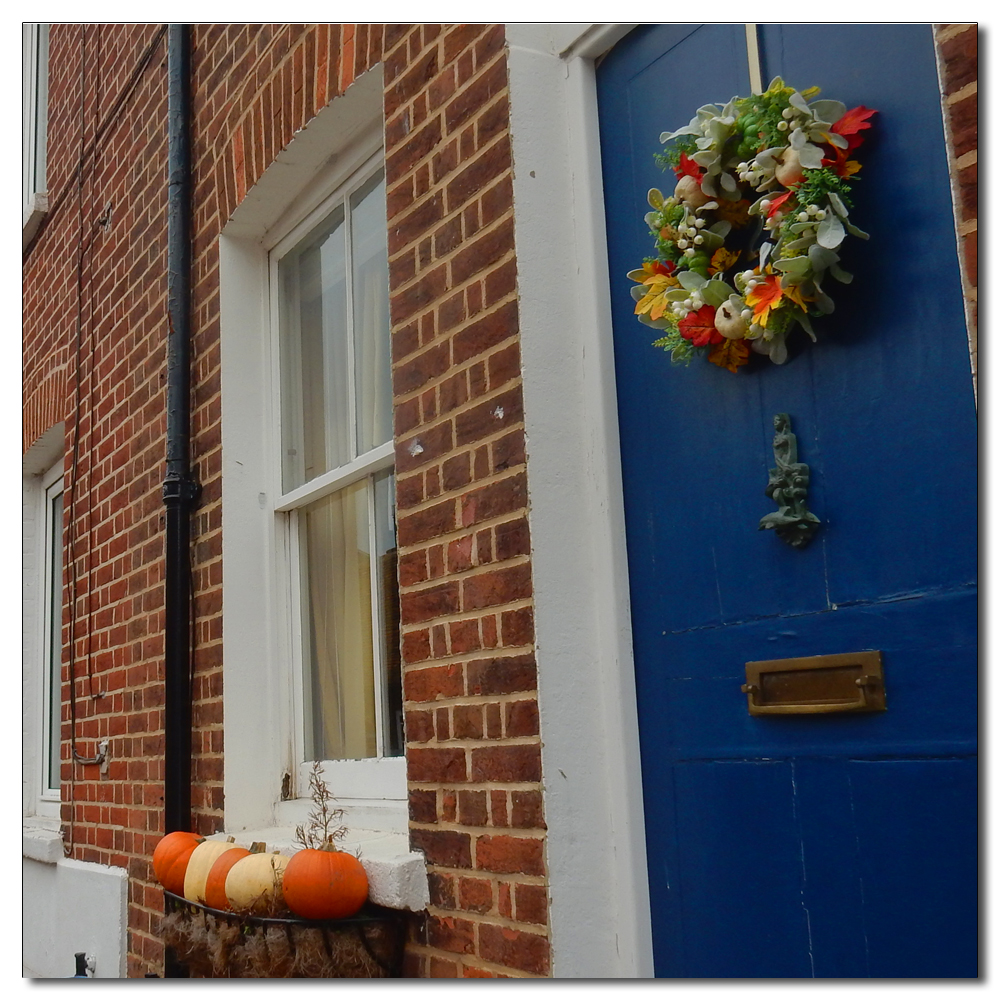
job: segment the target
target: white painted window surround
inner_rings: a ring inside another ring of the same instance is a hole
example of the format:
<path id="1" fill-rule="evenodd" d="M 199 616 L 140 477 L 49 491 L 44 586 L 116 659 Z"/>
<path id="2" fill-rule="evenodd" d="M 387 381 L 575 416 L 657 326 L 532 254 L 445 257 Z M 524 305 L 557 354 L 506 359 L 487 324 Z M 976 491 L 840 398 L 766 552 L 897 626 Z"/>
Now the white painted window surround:
<path id="1" fill-rule="evenodd" d="M 46 171 L 47 95 L 49 24 L 22 22 L 22 193 L 23 197 L 22 230 L 22 246 L 26 247 L 37 231 L 48 209 Z"/>
<path id="2" fill-rule="evenodd" d="M 636 25 L 507 24 L 514 181 L 514 203 L 538 672 L 553 968 L 555 978 L 648 978 L 653 972 L 630 621 L 595 74 L 595 60 Z"/>
<path id="3" fill-rule="evenodd" d="M 46 774 L 51 748 L 49 706 L 53 679 L 59 676 L 59 649 L 52 650 L 53 631 L 59 625 L 52 621 L 52 597 L 55 590 L 61 596 L 61 522 L 53 526 L 48 500 L 58 489 L 62 478 L 63 426 L 60 422 L 48 432 L 23 456 L 22 468 L 22 797 L 27 856 L 47 860 L 57 850 L 56 857 L 62 857 L 62 845 L 59 836 L 60 794 L 58 785 L 51 787 Z M 59 547 L 58 553 L 53 552 L 54 541 Z M 52 564 L 57 557 L 58 568 Z"/>
<path id="4" fill-rule="evenodd" d="M 270 847 L 292 852 L 295 826 L 305 821 L 310 805 L 301 770 L 303 740 L 295 631 L 299 626 L 292 609 L 288 584 L 291 560 L 281 486 L 271 456 L 280 454 L 276 409 L 277 371 L 269 288 L 269 253 L 382 148 L 382 74 L 380 65 L 363 75 L 303 128 L 251 189 L 222 232 L 219 242 L 220 280 L 223 486 L 223 600 L 225 771 L 225 827 L 240 842 L 263 841 Z M 324 772 L 351 831 L 343 846 L 359 849 L 369 877 L 373 901 L 418 911 L 428 904 L 424 857 L 408 849 L 405 757 L 328 762 Z M 376 465 L 384 464 L 392 448 L 377 450 Z"/>

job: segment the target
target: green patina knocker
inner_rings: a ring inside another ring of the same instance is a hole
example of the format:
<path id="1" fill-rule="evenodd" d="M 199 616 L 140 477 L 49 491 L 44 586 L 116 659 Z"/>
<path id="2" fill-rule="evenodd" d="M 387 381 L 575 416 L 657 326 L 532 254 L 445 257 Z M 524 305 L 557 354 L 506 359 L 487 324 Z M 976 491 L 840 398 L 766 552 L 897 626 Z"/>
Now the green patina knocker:
<path id="1" fill-rule="evenodd" d="M 780 413 L 775 415 L 773 445 L 776 467 L 769 470 L 769 478 L 765 493 L 778 505 L 778 510 L 761 518 L 758 529 L 774 529 L 780 539 L 795 548 L 802 549 L 808 545 L 822 522 L 806 508 L 806 503 L 810 474 L 808 465 L 798 461 L 796 436 L 791 430 L 789 414 Z"/>

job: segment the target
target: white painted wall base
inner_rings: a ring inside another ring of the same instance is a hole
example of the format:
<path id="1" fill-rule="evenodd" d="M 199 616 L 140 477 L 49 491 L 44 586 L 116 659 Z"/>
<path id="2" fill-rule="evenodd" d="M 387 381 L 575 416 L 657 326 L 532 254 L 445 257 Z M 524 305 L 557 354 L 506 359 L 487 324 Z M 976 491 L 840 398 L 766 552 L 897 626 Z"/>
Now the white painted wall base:
<path id="1" fill-rule="evenodd" d="M 123 869 L 62 858 L 53 863 L 22 857 L 23 975 L 27 978 L 69 978 L 75 974 L 74 954 L 81 951 L 94 958 L 94 978 L 126 978 L 127 871 Z"/>

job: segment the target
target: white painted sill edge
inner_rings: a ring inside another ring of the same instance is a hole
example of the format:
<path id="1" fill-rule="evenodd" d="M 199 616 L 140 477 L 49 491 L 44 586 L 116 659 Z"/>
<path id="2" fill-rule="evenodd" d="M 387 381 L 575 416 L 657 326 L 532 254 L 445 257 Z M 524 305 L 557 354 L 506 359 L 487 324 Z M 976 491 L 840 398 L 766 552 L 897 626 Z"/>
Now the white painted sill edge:
<path id="1" fill-rule="evenodd" d="M 48 202 L 47 193 L 39 192 L 31 195 L 30 199 L 24 206 L 22 220 L 22 252 L 27 247 L 36 234 L 45 216 L 48 212 Z"/>
<path id="2" fill-rule="evenodd" d="M 22 823 L 22 857 L 44 863 L 55 864 L 64 858 L 63 840 L 59 828 L 58 820 L 52 821 L 55 825 L 54 829 L 43 819 L 25 818 Z"/>
<path id="3" fill-rule="evenodd" d="M 369 895 L 372 902 L 385 907 L 421 912 L 430 904 L 425 858 L 409 848 L 408 834 L 355 828 L 350 830 L 344 839 L 338 842 L 338 847 L 358 857 L 365 869 L 369 882 Z M 214 834 L 207 839 L 223 840 L 232 835 L 239 846 L 249 847 L 252 842 L 263 842 L 268 850 L 291 856 L 301 847 L 295 841 L 295 830 L 289 827 L 270 827 L 257 830 L 243 830 L 232 834 L 222 833 Z"/>

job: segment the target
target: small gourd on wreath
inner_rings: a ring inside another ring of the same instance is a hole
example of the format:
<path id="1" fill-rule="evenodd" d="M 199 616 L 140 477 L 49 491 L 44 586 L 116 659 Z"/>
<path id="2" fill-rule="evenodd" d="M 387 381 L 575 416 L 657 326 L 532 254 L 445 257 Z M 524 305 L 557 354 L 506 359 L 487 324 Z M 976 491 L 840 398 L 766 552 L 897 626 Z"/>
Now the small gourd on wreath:
<path id="1" fill-rule="evenodd" d="M 847 284 L 853 277 L 840 266 L 839 250 L 847 234 L 869 238 L 849 220 L 851 186 L 861 164 L 850 156 L 860 146 L 875 111 L 862 106 L 851 109 L 835 100 L 813 100 L 820 91 L 815 87 L 799 92 L 776 77 L 764 93 L 731 99 L 725 106 L 704 105 L 685 128 L 660 134 L 660 142 L 670 144 L 655 158 L 678 177 L 672 196 L 653 188 L 647 193 L 651 211 L 644 217 L 655 240 L 656 253 L 629 274 L 638 320 L 664 333 L 653 345 L 666 349 L 674 362 L 687 363 L 697 354 L 734 373 L 749 362 L 751 350 L 781 365 L 788 359 L 787 336 L 799 326 L 815 341 L 811 319 L 833 312 L 827 277 Z"/>

